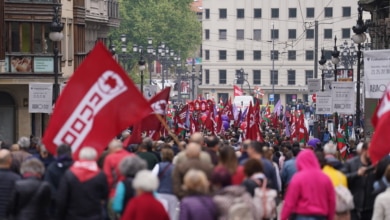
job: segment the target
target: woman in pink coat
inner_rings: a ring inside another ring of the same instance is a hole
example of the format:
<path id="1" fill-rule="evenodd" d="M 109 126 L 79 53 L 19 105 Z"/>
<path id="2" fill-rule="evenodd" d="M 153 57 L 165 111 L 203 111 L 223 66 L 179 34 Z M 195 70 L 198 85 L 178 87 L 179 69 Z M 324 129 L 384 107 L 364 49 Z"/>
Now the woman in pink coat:
<path id="1" fill-rule="evenodd" d="M 322 171 L 319 163 L 313 151 L 309 150 L 305 150 L 300 152 L 300 153 L 297 157 L 296 163 L 298 172 L 293 177 L 289 185 L 285 198 L 282 211 L 281 220 L 293 219 L 298 220 L 314 219 L 315 220 L 333 220 L 335 215 L 335 191 L 332 183 L 328 176 L 325 175 Z"/>

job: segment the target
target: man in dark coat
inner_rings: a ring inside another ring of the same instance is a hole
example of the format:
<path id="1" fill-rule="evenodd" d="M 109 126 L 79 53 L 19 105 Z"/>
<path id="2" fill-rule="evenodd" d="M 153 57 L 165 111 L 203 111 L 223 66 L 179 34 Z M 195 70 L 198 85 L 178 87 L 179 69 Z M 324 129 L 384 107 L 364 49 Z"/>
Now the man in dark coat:
<path id="1" fill-rule="evenodd" d="M 103 219 L 101 206 L 103 201 L 108 198 L 108 184 L 106 176 L 98 167 L 96 162 L 97 158 L 97 153 L 95 149 L 90 147 L 84 147 L 79 154 L 80 161 L 75 161 L 73 165 L 66 171 L 62 179 L 61 179 L 57 195 L 57 220 L 99 220 Z"/>
<path id="2" fill-rule="evenodd" d="M 0 149 L 0 175 L 1 179 L 0 184 L 0 220 L 1 220 L 5 219 L 6 215 L 6 211 L 11 195 L 11 194 L 14 189 L 15 181 L 20 180 L 20 176 L 10 170 L 11 165 L 12 161 L 11 153 L 7 150 L 6 149 L 2 149 L 1 151 Z"/>

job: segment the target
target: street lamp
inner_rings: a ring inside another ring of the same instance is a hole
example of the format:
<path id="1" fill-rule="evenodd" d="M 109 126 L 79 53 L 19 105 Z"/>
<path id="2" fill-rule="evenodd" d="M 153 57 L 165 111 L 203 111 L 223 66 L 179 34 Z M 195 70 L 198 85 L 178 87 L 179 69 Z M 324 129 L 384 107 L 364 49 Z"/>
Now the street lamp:
<path id="1" fill-rule="evenodd" d="M 246 73 L 245 72 L 243 68 L 242 68 L 236 72 L 236 80 L 237 84 L 241 84 L 241 90 L 244 91 L 243 88 L 244 83 L 247 82 L 249 89 L 249 94 L 251 90 L 251 89 L 249 81 L 247 79 L 248 74 Z"/>
<path id="2" fill-rule="evenodd" d="M 334 51 L 333 49 L 331 56 L 332 54 L 332 58 L 331 60 L 334 65 L 334 81 L 337 82 L 337 66 L 340 61 L 339 56 L 340 52 L 337 49 L 337 38 L 335 35 L 334 42 L 335 42 L 334 47 Z"/>
<path id="3" fill-rule="evenodd" d="M 320 68 L 322 72 L 321 76 L 322 84 L 322 91 L 324 91 L 325 81 L 325 77 L 324 70 L 325 72 L 324 68 L 325 68 L 324 66 L 326 62 L 325 56 L 324 53 L 324 48 L 322 48 L 321 53 L 321 59 L 317 62 L 320 64 Z"/>
<path id="4" fill-rule="evenodd" d="M 359 5 L 358 10 L 358 18 L 356 26 L 353 26 L 352 29 L 355 34 L 355 35 L 352 36 L 352 40 L 358 45 L 357 58 L 357 85 L 356 106 L 356 116 L 355 123 L 357 127 L 360 127 L 360 78 L 361 58 L 362 54 L 361 49 L 361 43 L 362 43 L 366 40 L 366 36 L 365 31 L 367 30 L 367 26 L 364 23 L 362 17 L 363 8 Z"/>
<path id="5" fill-rule="evenodd" d="M 57 99 L 59 94 L 59 82 L 58 84 L 59 67 L 58 55 L 59 53 L 58 46 L 58 42 L 62 40 L 63 39 L 63 35 L 62 31 L 63 29 L 63 25 L 60 21 L 59 10 L 59 6 L 54 6 L 54 13 L 52 22 L 50 26 L 50 32 L 49 37 L 54 43 L 53 54 L 54 52 L 54 101 L 55 103 Z"/>
<path id="6" fill-rule="evenodd" d="M 143 88 L 144 78 L 145 62 L 143 55 L 143 51 L 141 46 L 139 49 L 140 53 L 140 58 L 138 62 L 138 66 L 141 74 L 141 84 L 140 86 L 141 92 L 143 95 Z"/>

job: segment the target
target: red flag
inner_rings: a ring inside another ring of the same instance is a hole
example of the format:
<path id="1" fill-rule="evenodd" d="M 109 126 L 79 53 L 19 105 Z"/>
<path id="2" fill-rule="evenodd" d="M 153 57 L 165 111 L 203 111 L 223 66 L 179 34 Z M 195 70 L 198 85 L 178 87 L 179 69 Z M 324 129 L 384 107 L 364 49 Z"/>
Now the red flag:
<path id="1" fill-rule="evenodd" d="M 254 108 L 252 107 L 252 103 L 251 101 L 248 111 L 247 116 L 246 139 L 261 141 L 263 141 L 260 132 L 259 125 L 256 121 L 256 114 Z"/>
<path id="2" fill-rule="evenodd" d="M 55 154 L 57 146 L 64 143 L 70 145 L 75 158 L 78 159 L 78 153 L 82 147 L 87 146 L 94 147 L 100 154 L 112 138 L 129 126 L 138 122 L 150 114 L 152 111 L 148 102 L 123 70 L 113 58 L 111 54 L 102 43 L 98 43 L 70 79 L 58 100 L 44 137 L 43 142 L 50 153 Z"/>
<path id="3" fill-rule="evenodd" d="M 242 89 L 235 85 L 234 86 L 234 96 L 242 96 L 243 94 L 243 93 Z"/>
<path id="4" fill-rule="evenodd" d="M 386 91 L 380 102 L 377 107 L 372 119 L 372 122 L 375 129 L 370 145 L 369 150 L 369 154 L 372 162 L 375 164 L 385 156 L 390 153 L 390 137 L 389 133 L 390 127 L 390 86 L 388 86 Z"/>
<path id="5" fill-rule="evenodd" d="M 176 133 L 178 134 L 182 132 L 182 131 L 186 129 L 185 125 L 187 116 L 188 113 L 189 115 L 189 110 L 188 105 L 185 105 L 179 112 L 177 120 L 177 128 Z"/>
<path id="6" fill-rule="evenodd" d="M 131 135 L 126 138 L 123 142 L 123 146 L 127 147 L 128 146 L 131 144 L 140 144 L 142 141 L 142 134 L 141 127 L 143 127 L 139 124 L 135 125 L 134 124 Z"/>
<path id="7" fill-rule="evenodd" d="M 225 106 L 222 111 L 222 114 L 226 115 L 229 119 L 230 121 L 233 120 L 234 120 L 233 109 L 233 105 L 232 107 L 231 99 Z"/>
<path id="8" fill-rule="evenodd" d="M 140 122 L 141 125 L 142 123 L 142 131 L 146 131 L 155 130 L 155 131 L 160 130 L 161 123 L 158 119 L 155 114 L 159 114 L 163 117 L 165 116 L 169 98 L 170 91 L 170 87 L 167 87 L 159 93 L 157 94 L 149 100 L 150 105 L 153 110 L 153 114 L 150 115 Z"/>

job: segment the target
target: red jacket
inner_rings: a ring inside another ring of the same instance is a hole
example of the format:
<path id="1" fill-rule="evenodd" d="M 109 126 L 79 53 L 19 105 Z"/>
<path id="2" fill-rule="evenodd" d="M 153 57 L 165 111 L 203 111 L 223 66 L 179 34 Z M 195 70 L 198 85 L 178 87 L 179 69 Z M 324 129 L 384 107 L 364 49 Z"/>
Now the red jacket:
<path id="1" fill-rule="evenodd" d="M 121 220 L 149 220 L 147 219 L 154 220 L 169 220 L 169 217 L 162 204 L 156 199 L 154 197 L 152 193 L 144 193 L 140 195 L 131 199 L 129 203 L 127 204 L 124 212 L 121 218 Z"/>
<path id="2" fill-rule="evenodd" d="M 119 171 L 118 166 L 122 159 L 133 154 L 123 149 L 120 150 L 110 154 L 106 157 L 104 161 L 103 170 L 107 178 L 109 189 L 110 189 L 109 198 L 113 198 L 115 195 L 116 186 L 118 182 L 124 180 L 124 176 L 121 175 Z"/>

